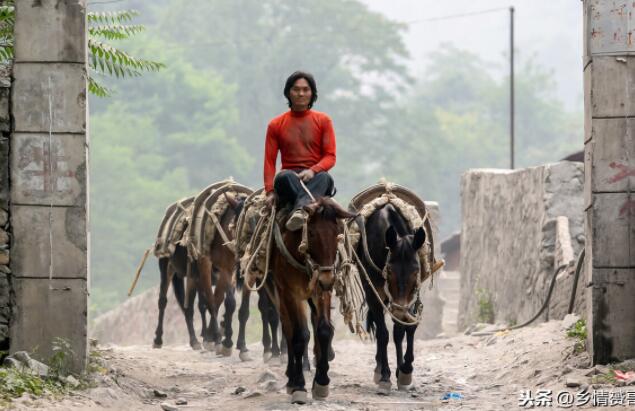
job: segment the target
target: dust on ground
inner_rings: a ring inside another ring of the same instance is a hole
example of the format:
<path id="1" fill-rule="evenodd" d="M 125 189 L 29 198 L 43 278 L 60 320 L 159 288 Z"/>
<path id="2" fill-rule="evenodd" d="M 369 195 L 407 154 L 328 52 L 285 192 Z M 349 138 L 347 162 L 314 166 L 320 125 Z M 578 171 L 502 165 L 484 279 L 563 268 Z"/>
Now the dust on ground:
<path id="1" fill-rule="evenodd" d="M 185 345 L 152 349 L 149 345 L 124 347 L 104 346 L 98 349 L 105 371 L 95 377 L 96 387 L 71 393 L 63 398 L 32 399 L 26 396 L 14 401 L 14 409 L 95 410 L 157 410 L 166 409 L 191 410 L 427 410 L 502 410 L 519 409 L 520 390 L 531 390 L 534 396 L 541 389 L 552 390 L 554 408 L 557 393 L 566 390 L 574 395 L 583 389 L 635 391 L 635 386 L 617 388 L 611 385 L 591 384 L 592 374 L 600 372 L 590 366 L 586 352 L 574 354 L 575 339 L 567 337 L 562 321 L 552 321 L 523 329 L 481 337 L 462 335 L 449 338 L 416 341 L 413 384 L 409 391 L 397 391 L 394 373 L 394 344 L 389 345 L 393 386 L 390 395 L 379 395 L 373 382 L 375 343 L 350 339 L 334 341 L 335 359 L 330 365 L 331 393 L 327 401 L 311 401 L 305 405 L 291 405 L 285 389 L 285 368 L 277 358 L 263 363 L 261 344 L 250 344 L 252 361 L 241 363 L 236 352 L 230 357 L 219 357 L 213 352 L 195 352 Z M 446 393 L 458 393 L 462 399 L 441 400 Z M 312 372 L 307 377 L 307 387 L 310 391 Z M 629 409 L 625 406 L 610 409 Z"/>

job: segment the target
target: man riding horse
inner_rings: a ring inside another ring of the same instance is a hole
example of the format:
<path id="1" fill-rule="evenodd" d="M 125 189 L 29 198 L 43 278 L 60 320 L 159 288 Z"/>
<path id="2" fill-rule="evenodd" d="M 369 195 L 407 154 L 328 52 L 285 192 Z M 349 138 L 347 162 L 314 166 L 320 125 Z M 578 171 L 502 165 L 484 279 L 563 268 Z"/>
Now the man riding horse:
<path id="1" fill-rule="evenodd" d="M 331 119 L 327 114 L 311 109 L 318 96 L 316 84 L 313 76 L 307 72 L 295 71 L 287 80 L 284 89 L 284 95 L 287 99 L 290 110 L 276 117 L 269 123 L 266 135 L 264 166 L 264 186 L 267 193 L 267 202 L 271 207 L 277 198 L 278 207 L 289 207 L 292 211 L 285 227 L 291 231 L 299 230 L 307 219 L 307 212 L 302 208 L 312 201 L 311 196 L 315 198 L 335 195 L 334 181 L 328 172 L 336 163 L 336 140 Z M 276 162 L 279 150 L 281 156 L 282 170 L 276 175 Z"/>

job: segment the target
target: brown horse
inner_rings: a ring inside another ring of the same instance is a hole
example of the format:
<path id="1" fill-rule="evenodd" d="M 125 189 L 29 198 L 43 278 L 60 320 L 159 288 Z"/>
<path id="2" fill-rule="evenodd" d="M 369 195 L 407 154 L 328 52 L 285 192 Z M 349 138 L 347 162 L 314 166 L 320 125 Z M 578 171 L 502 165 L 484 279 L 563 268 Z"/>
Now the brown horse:
<path id="1" fill-rule="evenodd" d="M 225 356 L 231 355 L 233 343 L 232 317 L 236 308 L 235 289 L 233 274 L 236 263 L 234 251 L 227 245 L 221 235 L 215 235 L 213 239 L 196 262 L 197 271 L 199 275 L 198 279 L 188 287 L 188 295 L 198 290 L 199 296 L 205 301 L 210 313 L 209 327 L 204 331 L 204 345 L 210 350 L 212 343 L 216 345 L 216 351 Z M 234 237 L 233 225 L 235 224 L 244 204 L 244 197 L 235 198 L 232 194 L 225 194 L 229 205 L 219 219 L 219 225 L 231 241 Z M 221 323 L 224 329 L 222 335 L 219 329 L 217 318 L 220 305 L 224 302 L 225 309 L 224 317 Z"/>
<path id="2" fill-rule="evenodd" d="M 334 332 L 330 318 L 332 289 L 335 281 L 335 270 L 338 240 L 338 236 L 341 232 L 338 219 L 355 217 L 330 198 L 324 197 L 305 207 L 308 214 L 308 220 L 306 224 L 306 250 L 304 254 L 297 249 L 302 242 L 304 230 L 282 232 L 277 224 L 274 228 L 276 244 L 272 251 L 272 269 L 278 300 L 283 333 L 287 341 L 288 359 L 286 374 L 288 378 L 287 390 L 292 396 L 292 402 L 301 404 L 307 402 L 307 396 L 303 371 L 303 356 L 310 338 L 306 321 L 304 303 L 305 299 L 310 306 L 314 337 L 314 352 L 316 359 L 316 370 L 312 390 L 314 400 L 327 398 L 329 381 L 328 370 L 329 350 Z"/>

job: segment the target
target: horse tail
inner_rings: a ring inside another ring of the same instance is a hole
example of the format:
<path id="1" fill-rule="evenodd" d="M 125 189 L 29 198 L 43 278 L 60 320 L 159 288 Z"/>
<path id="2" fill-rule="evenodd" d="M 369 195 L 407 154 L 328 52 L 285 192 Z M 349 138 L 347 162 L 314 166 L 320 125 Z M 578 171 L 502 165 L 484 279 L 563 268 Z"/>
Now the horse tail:
<path id="1" fill-rule="evenodd" d="M 236 263 L 235 272 L 235 281 L 237 290 L 241 291 L 244 285 L 244 278 L 241 274 L 240 263 L 238 262 Z"/>

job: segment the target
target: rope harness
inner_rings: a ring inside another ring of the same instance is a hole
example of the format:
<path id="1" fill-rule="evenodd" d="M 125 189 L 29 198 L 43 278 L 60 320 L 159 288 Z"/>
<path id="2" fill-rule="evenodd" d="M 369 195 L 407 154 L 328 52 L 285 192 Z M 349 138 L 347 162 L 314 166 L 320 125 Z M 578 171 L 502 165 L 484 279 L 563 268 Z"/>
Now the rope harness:
<path id="1" fill-rule="evenodd" d="M 357 253 L 352 249 L 353 256 L 357 265 L 364 275 L 369 286 L 385 312 L 389 314 L 392 320 L 405 326 L 409 326 L 418 325 L 422 319 L 423 307 L 420 297 L 420 291 L 422 284 L 420 267 L 416 274 L 416 285 L 411 295 L 415 296 L 405 305 L 396 304 L 389 289 L 389 282 L 392 275 L 390 264 L 391 253 L 388 249 L 385 266 L 380 269 L 373 261 L 369 254 L 364 225 L 360 227 L 362 247 L 366 260 L 372 268 L 381 273 L 384 284 L 381 290 L 384 292 L 384 297 L 382 297 L 369 275 Z M 409 318 L 409 321 L 404 321 L 397 317 L 393 312 L 403 312 L 405 316 Z M 416 254 L 417 266 L 421 267 L 418 253 Z M 424 223 L 428 218 L 427 211 L 422 220 Z M 358 218 L 354 221 L 358 224 L 363 221 Z M 388 300 L 388 304 L 383 303 L 386 298 Z M 416 316 L 412 316 L 411 311 Z"/>

